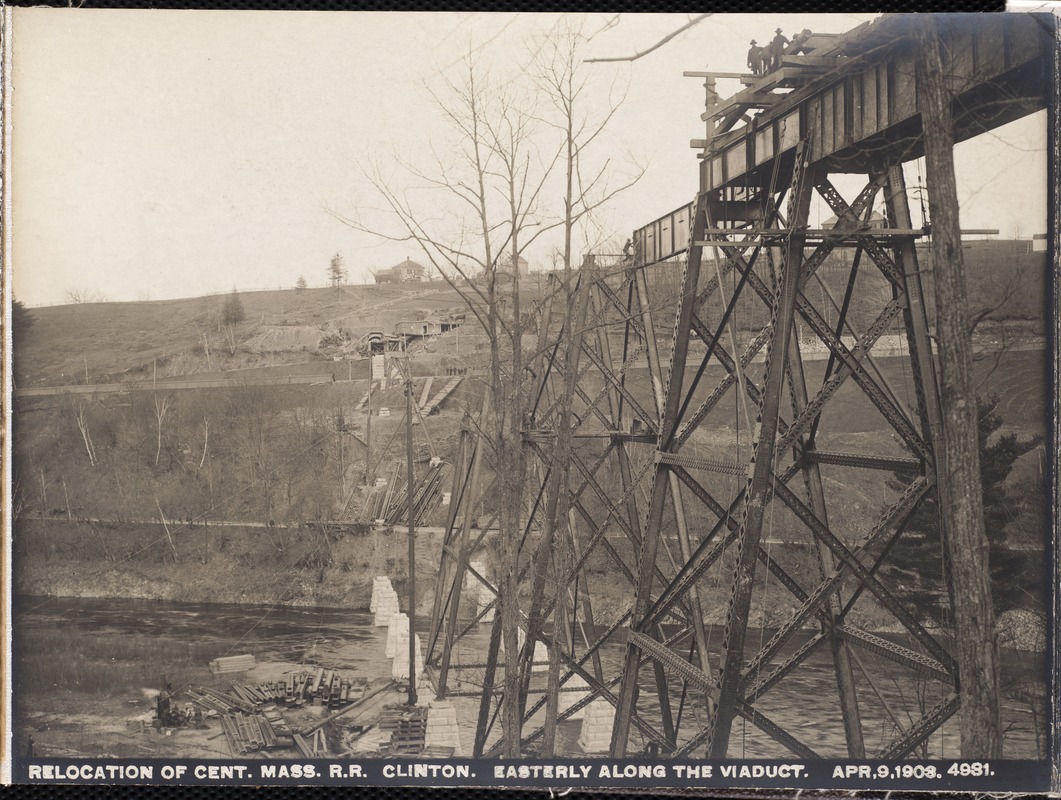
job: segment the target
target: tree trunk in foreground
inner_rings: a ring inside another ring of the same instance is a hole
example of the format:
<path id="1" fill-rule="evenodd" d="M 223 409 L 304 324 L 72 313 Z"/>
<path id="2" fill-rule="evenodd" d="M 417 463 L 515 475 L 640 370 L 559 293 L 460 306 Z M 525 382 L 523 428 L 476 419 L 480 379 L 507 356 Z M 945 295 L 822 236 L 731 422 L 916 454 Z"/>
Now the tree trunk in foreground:
<path id="1" fill-rule="evenodd" d="M 971 380 L 971 347 L 965 274 L 962 254 L 953 155 L 953 127 L 949 93 L 945 86 L 935 18 L 926 14 L 918 31 L 920 95 L 932 229 L 932 257 L 943 425 L 944 452 L 936 454 L 949 487 L 939 493 L 946 526 L 944 536 L 950 561 L 961 697 L 961 753 L 963 758 L 1001 758 L 999 658 L 988 566 L 988 540 L 985 533 L 977 433 L 977 406 Z"/>

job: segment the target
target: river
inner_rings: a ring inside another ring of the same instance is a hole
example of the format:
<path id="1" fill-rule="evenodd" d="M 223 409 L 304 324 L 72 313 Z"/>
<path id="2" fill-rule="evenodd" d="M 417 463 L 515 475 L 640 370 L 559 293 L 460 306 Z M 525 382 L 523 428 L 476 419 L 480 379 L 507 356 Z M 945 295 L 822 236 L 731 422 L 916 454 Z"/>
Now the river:
<path id="1" fill-rule="evenodd" d="M 322 666 L 370 678 L 389 675 L 392 661 L 384 656 L 385 628 L 374 628 L 372 614 L 332 608 L 198 604 L 121 599 L 16 598 L 13 607 L 15 665 L 20 647 L 31 647 L 37 633 L 69 626 L 84 634 L 173 637 L 191 642 L 216 644 L 225 653 L 253 652 L 259 660 Z M 823 757 L 846 756 L 831 656 L 827 648 L 819 648 L 796 670 L 756 702 L 756 708 Z M 907 670 L 877 657 L 860 654 L 866 672 L 855 670 L 866 749 L 871 753 L 895 736 L 895 721 L 905 727 L 918 718 L 921 703 L 931 707 L 943 695 L 943 684 L 932 682 L 917 684 Z M 1033 717 L 1027 703 L 1003 699 L 1004 755 L 1010 758 L 1035 758 L 1037 749 Z M 786 758 L 786 749 L 738 717 L 731 736 L 730 758 Z M 675 715 L 682 704 L 687 737 L 705 719 L 703 694 L 690 692 L 683 705 L 679 682 L 673 678 L 671 702 Z M 928 757 L 955 758 L 960 751 L 957 715 L 929 738 Z M 489 630 L 482 625 L 462 640 L 453 661 L 468 664 L 484 661 Z M 479 701 L 473 696 L 454 697 L 464 749 L 470 753 Z M 642 668 L 639 713 L 659 727 L 662 718 L 656 700 L 652 669 Z M 449 687 L 459 695 L 473 695 L 482 675 L 481 668 L 455 669 Z M 563 753 L 576 754 L 580 721 L 567 721 L 558 728 L 558 746 Z M 602 651 L 603 674 L 615 675 L 624 650 L 615 646 Z M 20 692 L 17 667 L 13 689 L 22 713 L 33 712 Z M 805 641 L 797 635 L 779 656 L 784 659 Z M 630 739 L 631 751 L 643 748 L 644 742 L 635 727 Z M 416 627 L 426 645 L 427 620 L 418 620 Z M 540 711 L 525 730 L 537 728 L 542 717 Z M 717 643 L 722 631 L 709 628 L 709 636 Z M 756 631 L 748 646 L 756 649 L 759 635 Z M 532 686 L 540 685 L 543 676 L 537 676 Z"/>

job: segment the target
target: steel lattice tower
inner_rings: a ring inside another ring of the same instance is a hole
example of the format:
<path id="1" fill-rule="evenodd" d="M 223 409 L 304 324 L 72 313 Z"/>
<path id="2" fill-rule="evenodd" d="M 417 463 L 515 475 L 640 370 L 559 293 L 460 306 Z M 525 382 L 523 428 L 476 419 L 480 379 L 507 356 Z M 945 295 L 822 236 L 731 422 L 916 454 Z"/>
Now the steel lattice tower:
<path id="1" fill-rule="evenodd" d="M 911 517 L 933 493 L 946 491 L 936 367 L 916 242 L 928 232 L 913 225 L 902 165 L 921 154 L 916 71 L 906 18 L 885 18 L 831 41 L 812 42 L 764 78 L 704 72 L 708 93 L 700 191 L 693 203 L 639 230 L 624 257 L 586 259 L 575 290 L 541 312 L 538 353 L 524 443 L 531 464 L 525 494 L 526 643 L 520 654 L 525 746 L 542 737 L 541 708 L 577 681 L 587 694 L 558 713 L 561 721 L 601 697 L 615 708 L 612 756 L 653 745 L 664 755 L 741 756 L 735 723 L 757 754 L 902 758 L 924 743 L 960 706 L 959 677 L 948 643 L 922 625 L 906 602 L 889 560 Z M 1057 47 L 1029 17 L 1000 20 L 948 19 L 942 36 L 955 100 L 955 138 L 967 139 L 1043 107 Z M 456 604 L 471 554 L 487 534 L 471 530 L 467 509 L 484 490 L 476 440 L 470 423 L 462 436 L 427 659 L 445 693 L 453 646 L 476 626 L 459 622 Z M 500 620 L 495 617 L 488 647 L 474 667 L 483 671 L 475 755 L 498 753 L 488 738 L 498 714 Z M 826 752 L 801 735 L 802 720 L 785 713 L 784 697 L 801 697 L 811 663 L 829 672 L 836 688 L 815 697 L 815 734 L 832 742 Z M 531 679 L 536 643 L 553 648 L 559 673 L 545 688 Z M 603 574 L 622 587 L 628 603 L 603 615 L 595 606 Z M 883 683 L 915 687 L 917 712 L 907 719 Z M 887 435 L 861 436 L 843 426 L 854 415 L 870 416 Z M 721 103 L 713 85 L 717 77 L 741 78 L 748 88 Z M 870 487 L 857 515 L 852 513 L 848 485 Z M 899 633 L 881 636 L 860 624 L 869 614 Z M 814 204 L 832 211 L 836 224 L 809 224 Z M 902 357 L 898 373 L 878 357 L 886 345 Z M 861 176 L 861 189 L 842 194 L 852 175 Z"/>

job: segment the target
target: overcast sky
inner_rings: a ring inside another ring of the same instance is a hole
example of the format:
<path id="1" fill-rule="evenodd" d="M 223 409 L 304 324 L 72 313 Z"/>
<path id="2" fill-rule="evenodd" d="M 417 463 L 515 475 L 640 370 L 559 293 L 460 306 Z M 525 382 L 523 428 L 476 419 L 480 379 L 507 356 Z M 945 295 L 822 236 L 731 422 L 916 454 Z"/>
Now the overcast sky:
<path id="1" fill-rule="evenodd" d="M 420 165 L 440 140 L 441 119 L 423 87 L 455 74 L 461 55 L 473 47 L 484 69 L 513 77 L 536 40 L 556 22 L 554 15 L 178 11 L 14 8 L 12 107 L 14 294 L 31 305 L 63 301 L 70 289 L 86 289 L 112 300 L 160 299 L 227 290 L 293 286 L 300 274 L 312 285 L 323 284 L 331 255 L 342 252 L 354 282 L 368 281 L 372 271 L 418 255 L 413 245 L 386 242 L 340 224 L 328 209 L 347 214 L 378 204 L 358 171 L 361 163 L 392 163 L 393 153 Z M 682 70 L 742 71 L 750 38 L 764 42 L 779 25 L 790 35 L 803 29 L 842 33 L 870 16 L 714 15 L 635 63 L 587 65 L 600 86 L 628 86 L 626 101 L 612 121 L 607 147 L 618 163 L 645 165 L 645 177 L 610 206 L 603 220 L 620 236 L 692 199 L 697 187 L 697 160 L 688 140 L 704 136 L 702 80 L 682 77 Z M 963 226 L 1029 235 L 1045 231 L 1045 115 L 1040 113 L 960 147 L 956 156 Z M 585 30 L 595 32 L 587 56 L 632 55 L 687 22 L 682 14 L 586 18 Z M 525 254 L 534 269 L 545 266 L 551 242 L 543 238 Z M 724 97 L 740 87 L 721 84 Z"/>

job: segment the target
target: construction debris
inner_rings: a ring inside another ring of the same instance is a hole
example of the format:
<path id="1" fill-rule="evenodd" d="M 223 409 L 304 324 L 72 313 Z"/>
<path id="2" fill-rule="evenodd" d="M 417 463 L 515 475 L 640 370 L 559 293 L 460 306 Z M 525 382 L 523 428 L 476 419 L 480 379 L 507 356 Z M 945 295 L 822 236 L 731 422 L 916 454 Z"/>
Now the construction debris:
<path id="1" fill-rule="evenodd" d="M 281 705 L 291 708 L 299 707 L 309 703 L 316 703 L 329 709 L 337 709 L 341 706 L 360 700 L 364 696 L 368 680 L 362 677 L 344 679 L 337 671 L 319 668 L 315 671 L 289 675 L 286 680 L 253 684 L 232 683 L 230 692 L 222 692 L 209 688 L 189 689 L 188 694 L 196 704 L 220 714 L 231 714 L 235 713 L 254 714 L 271 704 Z"/>
<path id="2" fill-rule="evenodd" d="M 345 706 L 347 710 L 365 697 L 368 680 L 362 677 L 345 678 L 336 670 L 319 667 L 314 670 L 288 674 L 284 680 L 258 683 L 231 683 L 228 692 L 205 687 L 187 690 L 187 695 L 193 703 L 220 718 L 223 731 L 233 756 L 281 747 L 296 747 L 309 758 L 326 754 L 327 746 L 322 726 L 311 730 L 312 735 L 306 738 L 293 731 L 284 717 L 282 707 L 299 708 L 313 703 L 331 711 Z"/>
<path id="3" fill-rule="evenodd" d="M 274 729 L 268 716 L 238 714 L 221 716 L 222 727 L 229 745 L 230 753 L 235 756 L 266 749 L 276 748 L 279 744 L 277 733 Z"/>
<path id="4" fill-rule="evenodd" d="M 327 754 L 328 750 L 327 741 L 323 729 L 318 729 L 306 737 L 297 733 L 293 734 L 293 740 L 296 747 L 305 758 L 313 758 L 320 757 Z"/>

